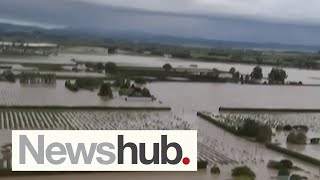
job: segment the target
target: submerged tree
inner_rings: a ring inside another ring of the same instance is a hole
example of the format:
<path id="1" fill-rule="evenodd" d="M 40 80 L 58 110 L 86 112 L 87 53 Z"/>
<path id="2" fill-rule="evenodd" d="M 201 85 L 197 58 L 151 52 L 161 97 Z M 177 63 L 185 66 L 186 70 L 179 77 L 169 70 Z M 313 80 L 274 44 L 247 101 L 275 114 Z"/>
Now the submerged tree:
<path id="1" fill-rule="evenodd" d="M 165 71 L 169 71 L 173 69 L 172 68 L 171 64 L 168 63 L 164 65 L 163 68 Z"/>
<path id="2" fill-rule="evenodd" d="M 254 180 L 256 176 L 255 174 L 250 168 L 246 166 L 241 166 L 243 167 L 237 167 L 232 170 L 232 176 L 235 177 L 241 177 L 253 180 L 253 178 Z"/>
<path id="3" fill-rule="evenodd" d="M 256 66 L 253 70 L 250 75 L 251 77 L 251 79 L 257 80 L 261 80 L 263 77 L 262 68 L 258 66 Z"/>
<path id="4" fill-rule="evenodd" d="M 229 73 L 233 74 L 237 71 L 236 70 L 233 66 L 231 69 L 230 67 Z"/>
<path id="5" fill-rule="evenodd" d="M 287 138 L 287 142 L 289 143 L 296 144 L 306 144 L 307 139 L 307 135 L 306 137 L 305 133 L 298 131 L 294 131 L 290 132 Z"/>
<path id="6" fill-rule="evenodd" d="M 112 62 L 108 62 L 107 64 L 106 62 L 105 69 L 106 73 L 112 73 L 116 72 L 117 68 L 117 65 L 116 64 Z"/>
<path id="7" fill-rule="evenodd" d="M 100 89 L 98 95 L 101 96 L 106 96 L 110 98 L 113 98 L 113 93 L 111 88 L 111 84 L 107 83 L 103 83 L 100 87 Z"/>
<path id="8" fill-rule="evenodd" d="M 287 77 L 286 71 L 282 69 L 278 68 L 273 68 L 269 74 L 268 79 L 269 77 L 269 83 L 272 84 L 284 84 L 285 80 Z"/>

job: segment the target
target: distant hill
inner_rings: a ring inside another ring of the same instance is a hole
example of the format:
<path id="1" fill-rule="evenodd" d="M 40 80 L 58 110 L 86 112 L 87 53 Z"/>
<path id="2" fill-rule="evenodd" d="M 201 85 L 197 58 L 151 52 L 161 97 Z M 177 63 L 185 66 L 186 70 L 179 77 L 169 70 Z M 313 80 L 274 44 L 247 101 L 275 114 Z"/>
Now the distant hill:
<path id="1" fill-rule="evenodd" d="M 12 40 L 12 41 L 21 39 L 29 41 L 47 41 L 56 43 L 79 44 L 96 44 L 101 45 L 107 41 L 111 41 L 115 42 L 119 40 L 124 41 L 142 43 L 153 43 L 168 44 L 190 46 L 196 46 L 216 48 L 233 48 L 256 49 L 267 49 L 287 51 L 319 52 L 320 46 L 300 45 L 294 45 L 275 43 L 265 43 L 243 42 L 229 41 L 209 39 L 193 38 L 188 38 L 164 35 L 152 34 L 140 32 L 118 32 L 91 30 L 93 29 L 75 28 L 53 29 L 48 29 L 30 26 L 23 26 L 10 24 L 0 23 L 0 40 Z"/>

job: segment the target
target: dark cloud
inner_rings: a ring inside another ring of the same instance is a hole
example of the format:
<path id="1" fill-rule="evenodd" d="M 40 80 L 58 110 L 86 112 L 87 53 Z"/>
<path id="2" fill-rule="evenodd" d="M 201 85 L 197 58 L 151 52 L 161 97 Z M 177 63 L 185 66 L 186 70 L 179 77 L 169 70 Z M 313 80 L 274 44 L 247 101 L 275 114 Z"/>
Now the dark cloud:
<path id="1" fill-rule="evenodd" d="M 139 2 L 133 5 L 128 4 L 126 0 L 121 0 L 113 1 L 107 0 L 103 1 L 95 0 L 91 1 L 81 0 L 4 0 L 0 2 L 0 19 L 14 20 L 18 22 L 24 21 L 47 25 L 59 25 L 80 28 L 94 29 L 102 31 L 137 31 L 158 34 L 177 35 L 187 37 L 198 37 L 210 39 L 215 39 L 239 41 L 264 42 L 276 42 L 300 44 L 318 44 L 320 37 L 320 28 L 316 23 L 307 25 L 300 22 L 298 23 L 273 21 L 271 17 L 268 21 L 263 21 L 258 18 L 241 16 L 235 16 L 231 13 L 223 12 L 211 12 L 207 8 L 203 8 L 203 13 L 199 12 L 201 9 L 200 3 L 205 4 L 209 2 L 208 0 L 187 0 L 182 5 L 182 0 L 162 1 L 156 0 L 154 5 L 143 0 L 129 1 L 132 2 Z M 238 7 L 237 14 L 241 13 L 242 5 L 230 5 L 221 3 L 220 7 L 227 7 L 231 8 Z M 234 2 L 234 0 L 228 0 L 225 2 Z M 192 5 L 196 7 L 192 12 Z M 313 17 L 313 13 L 307 16 Z M 247 2 L 256 0 L 246 0 Z M 213 6 L 209 3 L 208 7 Z"/>

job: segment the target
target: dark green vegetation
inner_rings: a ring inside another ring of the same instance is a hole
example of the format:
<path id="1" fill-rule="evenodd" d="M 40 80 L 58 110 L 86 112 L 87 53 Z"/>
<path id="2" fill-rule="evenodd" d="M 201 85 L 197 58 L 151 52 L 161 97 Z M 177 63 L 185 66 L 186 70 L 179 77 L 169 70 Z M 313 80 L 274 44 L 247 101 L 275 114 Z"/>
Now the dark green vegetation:
<path id="1" fill-rule="evenodd" d="M 123 96 L 134 97 L 153 97 L 150 92 L 147 88 L 142 86 L 138 86 L 133 83 L 130 82 L 130 80 L 124 80 L 122 82 L 124 83 L 119 86 L 119 95 Z"/>
<path id="2" fill-rule="evenodd" d="M 278 172 L 278 176 L 289 176 L 290 174 L 290 173 L 289 169 L 285 168 L 281 168 Z"/>
<path id="3" fill-rule="evenodd" d="M 272 68 L 267 78 L 264 78 L 263 72 L 261 67 L 256 65 L 250 75 L 249 74 L 245 75 L 241 75 L 239 81 L 240 79 L 241 84 L 261 84 L 280 85 L 286 84 L 293 85 L 302 85 L 302 82 L 290 82 L 286 83 L 285 80 L 286 80 L 288 76 L 287 77 L 286 71 L 281 68 Z"/>
<path id="4" fill-rule="evenodd" d="M 111 74 L 116 72 L 117 71 L 117 67 L 115 63 L 111 62 L 109 62 L 105 64 L 105 72 L 107 73 L 111 73 Z"/>
<path id="5" fill-rule="evenodd" d="M 49 73 L 31 72 L 23 72 L 19 75 L 20 81 L 20 83 L 25 84 L 55 84 L 56 82 L 56 75 L 54 74 Z"/>
<path id="6" fill-rule="evenodd" d="M 267 168 L 278 169 L 276 170 L 285 169 L 291 169 L 293 168 L 293 164 L 292 161 L 285 159 L 284 159 L 280 161 L 269 161 L 267 166 L 269 167 Z"/>
<path id="7" fill-rule="evenodd" d="M 222 73 L 229 73 L 217 70 L 219 69 L 214 69 L 199 73 L 196 68 L 194 71 L 190 70 L 175 68 L 169 64 L 165 64 L 162 68 L 152 67 L 117 67 L 115 63 L 110 62 L 105 65 L 107 74 L 116 79 L 119 78 L 138 80 L 145 79 L 142 77 L 152 77 L 158 80 L 173 81 L 169 79 L 172 77 L 188 79 L 188 81 L 205 82 L 232 82 L 237 83 L 239 80 L 239 72 L 235 72 L 234 77 L 227 78 L 218 76 Z"/>
<path id="8" fill-rule="evenodd" d="M 262 68 L 258 66 L 256 66 L 253 70 L 251 74 L 250 75 L 251 79 L 256 80 L 261 80 L 263 77 Z"/>
<path id="9" fill-rule="evenodd" d="M 78 88 L 82 89 L 93 90 L 98 88 L 102 82 L 101 80 L 94 78 L 79 78 L 75 81 L 75 85 L 76 84 Z"/>
<path id="10" fill-rule="evenodd" d="M 214 119 L 202 113 L 198 112 L 197 115 L 206 120 L 207 120 L 212 123 L 219 127 L 224 129 L 229 132 L 237 136 L 241 136 L 251 138 L 258 142 L 264 143 L 269 142 L 271 141 L 272 135 L 272 131 L 270 127 L 266 125 L 261 124 L 254 120 L 250 119 L 246 119 L 243 123 L 243 124 L 238 127 L 239 126 L 231 126 L 227 124 Z"/>
<path id="11" fill-rule="evenodd" d="M 111 88 L 111 84 L 107 83 L 103 83 L 100 87 L 99 93 L 98 94 L 99 96 L 103 96 L 111 98 L 113 98 L 113 93 Z"/>
<path id="12" fill-rule="evenodd" d="M 273 68 L 269 74 L 268 78 L 269 80 L 269 84 L 284 84 L 285 80 L 287 77 L 287 76 L 286 72 L 282 69 L 277 68 Z"/>
<path id="13" fill-rule="evenodd" d="M 73 83 L 69 80 L 68 79 L 65 83 L 65 87 L 71 91 L 78 91 L 79 90 L 78 86 L 74 83 Z"/>
<path id="14" fill-rule="evenodd" d="M 198 169 L 205 169 L 207 167 L 208 163 L 207 161 L 199 160 L 201 161 L 197 161 L 197 165 Z"/>
<path id="15" fill-rule="evenodd" d="M 291 131 L 287 137 L 287 142 L 290 143 L 295 144 L 299 144 L 303 145 L 306 144 L 307 140 L 307 137 L 305 133 L 300 131 Z"/>
<path id="16" fill-rule="evenodd" d="M 241 177 L 251 179 L 249 180 L 254 180 L 256 176 L 255 174 L 249 167 L 245 166 L 240 166 L 242 167 L 237 167 L 232 170 L 232 176 L 235 177 Z"/>
<path id="17" fill-rule="evenodd" d="M 290 176 L 290 180 L 307 180 L 308 178 L 307 177 L 303 177 L 297 174 L 293 174 Z"/>
<path id="18" fill-rule="evenodd" d="M 263 125 L 254 120 L 250 119 L 246 119 L 243 124 L 242 127 L 240 127 L 238 131 L 240 136 L 244 136 L 248 137 L 253 138 L 258 142 L 262 142 L 262 143 L 266 142 L 270 142 L 272 138 L 272 130 L 269 126 L 265 125 Z"/>
<path id="19" fill-rule="evenodd" d="M 93 90 L 99 88 L 103 81 L 101 79 L 91 78 L 79 78 L 73 83 L 69 80 L 68 79 L 65 83 L 65 87 L 72 91 L 78 91 L 80 89 Z"/>
<path id="20" fill-rule="evenodd" d="M 165 71 L 169 71 L 172 70 L 172 66 L 169 64 L 165 64 L 163 67 L 163 68 Z"/>
<path id="21" fill-rule="evenodd" d="M 275 144 L 269 143 L 267 143 L 266 146 L 268 148 L 279 152 L 293 157 L 315 165 L 320 166 L 320 160 L 315 158 L 316 157 L 312 157 L 296 152 L 289 149 L 283 148 Z"/>
<path id="22" fill-rule="evenodd" d="M 5 70 L 0 76 L 0 81 L 6 81 L 14 83 L 16 81 L 16 77 L 14 73 L 10 70 Z"/>
<path id="23" fill-rule="evenodd" d="M 215 166 L 211 168 L 211 173 L 216 174 L 220 174 L 221 173 L 220 169 L 216 164 Z"/>

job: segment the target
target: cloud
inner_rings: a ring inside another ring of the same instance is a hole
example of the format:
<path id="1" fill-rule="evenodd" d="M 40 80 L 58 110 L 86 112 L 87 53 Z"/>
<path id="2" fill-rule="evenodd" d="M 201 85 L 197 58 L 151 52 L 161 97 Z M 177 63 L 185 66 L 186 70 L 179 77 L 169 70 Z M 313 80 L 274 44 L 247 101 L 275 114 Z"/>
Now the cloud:
<path id="1" fill-rule="evenodd" d="M 106 31 L 144 32 L 156 34 L 160 34 L 189 37 L 198 37 L 208 39 L 214 39 L 240 41 L 261 42 L 276 42 L 296 44 L 318 44 L 320 41 L 320 13 L 317 9 L 320 5 L 320 0 L 314 0 L 302 1 L 300 0 L 2 0 L 0 3 L 0 20 L 8 22 L 22 23 L 51 26 L 68 26 L 76 28 L 84 28 L 102 33 Z"/>
<path id="2" fill-rule="evenodd" d="M 309 0 L 305 1 L 299 0 L 72 0 L 74 1 L 95 4 L 119 7 L 136 9 L 166 13 L 173 13 L 185 15 L 204 16 L 223 16 L 252 19 L 263 21 L 299 24 L 320 24 L 320 13 L 319 9 L 320 5 L 320 0 Z"/>

